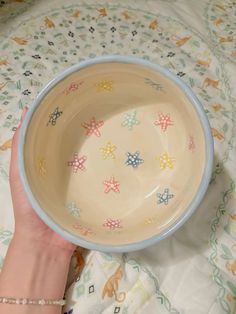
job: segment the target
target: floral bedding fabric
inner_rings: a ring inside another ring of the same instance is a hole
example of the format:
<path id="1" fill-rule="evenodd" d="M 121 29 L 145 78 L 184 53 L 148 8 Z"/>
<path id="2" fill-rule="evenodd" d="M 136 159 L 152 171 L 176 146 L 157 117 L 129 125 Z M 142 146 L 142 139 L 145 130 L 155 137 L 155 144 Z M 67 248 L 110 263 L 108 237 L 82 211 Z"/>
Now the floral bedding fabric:
<path id="1" fill-rule="evenodd" d="M 199 208 L 186 224 L 173 235 L 155 246 L 137 252 L 122 254 L 111 254 L 82 250 L 76 250 L 71 265 L 71 272 L 66 292 L 67 304 L 62 312 L 68 314 L 101 314 L 176 313 L 207 314 L 236 313 L 236 101 L 236 0 L 150 0 L 122 1 L 40 0 L 8 0 L 0 2 L 0 270 L 14 230 L 14 224 L 8 173 L 12 138 L 20 119 L 22 108 L 29 106 L 46 83 L 66 68 L 85 59 L 108 54 L 120 54 L 140 57 L 165 66 L 191 87 L 203 105 L 211 125 L 215 148 L 215 160 L 211 182 L 206 195 Z M 75 269 L 80 269 L 80 276 L 74 276 Z"/>

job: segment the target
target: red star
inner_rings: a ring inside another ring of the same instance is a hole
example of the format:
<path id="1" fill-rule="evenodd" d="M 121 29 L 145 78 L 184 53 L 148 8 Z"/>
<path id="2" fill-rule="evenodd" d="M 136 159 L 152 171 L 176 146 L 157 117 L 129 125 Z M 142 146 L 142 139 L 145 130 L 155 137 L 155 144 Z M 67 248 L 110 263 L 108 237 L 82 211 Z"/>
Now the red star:
<path id="1" fill-rule="evenodd" d="M 73 160 L 68 162 L 68 166 L 71 166 L 73 168 L 73 172 L 76 173 L 77 173 L 78 170 L 84 170 L 86 169 L 84 165 L 85 162 L 87 158 L 88 157 L 84 156 L 78 157 L 78 154 L 76 153 L 74 154 L 74 158 Z"/>
<path id="2" fill-rule="evenodd" d="M 105 193 L 109 193 L 112 190 L 117 193 L 121 192 L 120 191 L 119 188 L 120 184 L 117 180 L 116 182 L 114 177 L 111 177 L 110 180 L 106 180 L 103 182 L 105 186 L 106 186 L 104 191 Z"/>
<path id="3" fill-rule="evenodd" d="M 102 125 L 103 127 L 104 121 L 96 121 L 94 117 L 88 122 L 89 123 L 85 122 L 81 125 L 86 129 L 86 135 L 91 135 L 93 134 L 97 136 L 98 137 L 102 136 L 101 135 L 100 131 L 99 130 L 99 129 Z"/>

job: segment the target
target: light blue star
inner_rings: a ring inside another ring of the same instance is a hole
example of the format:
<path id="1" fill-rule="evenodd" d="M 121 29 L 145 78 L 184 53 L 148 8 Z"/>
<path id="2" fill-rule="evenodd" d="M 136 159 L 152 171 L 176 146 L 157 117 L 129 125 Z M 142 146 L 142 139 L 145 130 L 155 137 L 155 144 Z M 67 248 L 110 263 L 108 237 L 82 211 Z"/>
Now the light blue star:
<path id="1" fill-rule="evenodd" d="M 128 166 L 132 166 L 133 168 L 137 168 L 138 166 L 144 162 L 144 160 L 139 157 L 139 153 L 140 154 L 137 150 L 134 154 L 129 153 L 128 151 L 127 156 L 128 157 L 126 163 Z"/>
<path id="2" fill-rule="evenodd" d="M 158 204 L 162 204 L 163 203 L 164 205 L 168 205 L 169 201 L 169 199 L 173 198 L 174 196 L 174 195 L 169 193 L 169 189 L 167 187 L 164 191 L 164 193 L 157 193 L 157 197 L 159 198 L 158 200 Z"/>
<path id="3" fill-rule="evenodd" d="M 78 218 L 80 215 L 80 210 L 77 206 L 75 202 L 71 202 L 67 204 L 66 207 L 70 214 L 76 218 Z"/>
<path id="4" fill-rule="evenodd" d="M 137 112 L 135 111 L 131 113 L 125 113 L 125 117 L 123 123 L 122 121 L 122 126 L 127 127 L 128 127 L 129 130 L 132 130 L 133 128 L 133 126 L 137 125 L 141 122 L 138 120 L 137 120 L 136 116 Z"/>

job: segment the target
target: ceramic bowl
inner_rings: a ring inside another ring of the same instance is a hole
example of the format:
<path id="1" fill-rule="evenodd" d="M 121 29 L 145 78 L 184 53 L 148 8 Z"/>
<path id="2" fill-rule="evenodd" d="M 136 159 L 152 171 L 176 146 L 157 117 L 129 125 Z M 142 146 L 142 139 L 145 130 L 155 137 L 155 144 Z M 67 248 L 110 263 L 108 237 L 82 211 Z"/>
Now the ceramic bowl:
<path id="1" fill-rule="evenodd" d="M 141 59 L 119 56 L 107 56 L 86 61 L 69 68 L 49 83 L 39 95 L 28 113 L 21 129 L 19 149 L 19 163 L 22 181 L 28 197 L 37 213 L 46 224 L 66 239 L 78 245 L 91 249 L 112 252 L 124 252 L 144 248 L 159 241 L 179 228 L 190 216 L 198 206 L 206 191 L 212 171 L 213 155 L 213 142 L 207 118 L 201 105 L 190 89 L 177 77 L 164 68 Z"/>

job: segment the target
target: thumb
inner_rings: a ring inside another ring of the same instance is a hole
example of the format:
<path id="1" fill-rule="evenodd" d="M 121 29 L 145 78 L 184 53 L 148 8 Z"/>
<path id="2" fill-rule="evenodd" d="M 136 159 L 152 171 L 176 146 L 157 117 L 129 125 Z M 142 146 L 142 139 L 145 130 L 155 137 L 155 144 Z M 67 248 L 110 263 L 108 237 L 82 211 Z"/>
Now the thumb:
<path id="1" fill-rule="evenodd" d="M 22 110 L 21 121 L 20 122 L 22 123 L 24 119 L 26 114 L 28 111 L 28 107 L 26 107 L 28 106 L 24 107 L 23 112 Z"/>
<path id="2" fill-rule="evenodd" d="M 21 125 L 28 110 L 28 109 L 29 108 L 25 107 L 22 112 L 20 124 L 15 133 L 13 137 L 12 145 L 11 156 L 10 173 L 14 171 L 17 166 L 17 154 L 18 146 L 19 132 Z"/>

